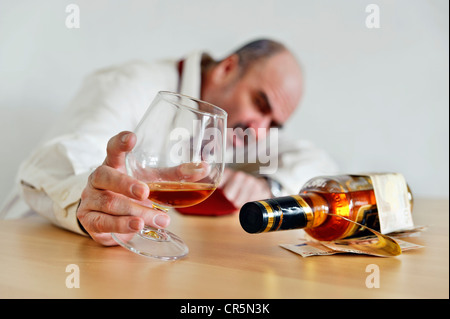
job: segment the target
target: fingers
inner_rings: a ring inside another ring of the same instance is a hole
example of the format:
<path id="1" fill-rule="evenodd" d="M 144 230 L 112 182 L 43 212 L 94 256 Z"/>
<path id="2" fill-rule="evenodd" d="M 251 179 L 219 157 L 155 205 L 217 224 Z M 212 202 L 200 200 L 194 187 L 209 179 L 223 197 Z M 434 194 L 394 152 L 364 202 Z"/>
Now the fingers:
<path id="1" fill-rule="evenodd" d="M 118 244 L 114 239 L 111 234 L 112 233 L 97 233 L 90 236 L 97 242 L 105 246 L 117 246 Z M 115 236 L 121 238 L 119 239 L 123 242 L 127 242 L 131 240 L 134 235 L 133 233 L 123 234 L 115 233 Z"/>
<path id="2" fill-rule="evenodd" d="M 78 211 L 95 212 L 106 214 L 113 216 L 132 216 L 137 217 L 145 223 L 146 225 L 163 228 L 167 226 L 168 222 L 168 216 L 166 213 L 148 206 L 147 202 L 143 201 L 137 201 L 111 191 L 86 188 L 82 194 L 82 200 Z M 90 228 L 95 232 L 104 231 L 116 231 L 111 227 L 102 227 L 98 228 L 96 224 L 95 226 Z M 137 231 L 142 229 L 143 225 L 139 225 L 142 227 L 130 227 L 131 231 Z M 117 226 L 121 229 L 116 232 L 124 232 L 129 231 L 126 227 Z M 154 219 L 162 214 L 162 218 Z M 85 221 L 94 221 L 90 219 L 85 219 Z M 132 218 L 128 221 L 135 220 L 137 218 Z M 108 219 L 109 221 L 113 221 L 113 219 Z"/>
<path id="3" fill-rule="evenodd" d="M 236 172 L 230 175 L 225 183 L 222 187 L 224 193 L 226 197 L 239 207 L 241 206 L 243 200 L 241 199 L 247 191 L 246 189 L 250 188 L 252 192 L 255 191 L 251 187 L 246 180 L 246 174 L 242 172 Z M 243 191 L 242 186 L 245 185 L 245 189 Z"/>
<path id="4" fill-rule="evenodd" d="M 148 201 L 149 189 L 147 185 L 132 177 L 125 174 L 125 156 L 127 152 L 131 151 L 136 142 L 136 136 L 130 132 L 121 132 L 108 141 L 107 154 L 104 164 L 99 167 L 90 175 L 86 186 L 82 193 L 80 205 L 77 210 L 77 217 L 84 228 L 94 240 L 104 245 L 117 245 L 110 233 L 117 233 L 124 237 L 130 237 L 136 232 L 141 230 L 146 225 L 157 228 L 166 228 L 171 219 L 166 213 L 152 208 Z"/>
<path id="5" fill-rule="evenodd" d="M 233 175 L 233 170 L 232 170 L 228 168 L 224 168 L 224 170 L 219 184 L 219 188 L 224 188 L 225 185 L 229 182 Z"/>
<path id="6" fill-rule="evenodd" d="M 140 230 L 144 227 L 144 223 L 142 219 L 137 217 L 123 216 L 116 216 L 105 214 L 101 212 L 92 211 L 84 216 L 84 221 L 88 226 L 90 232 L 96 234 L 109 232 L 120 233 L 134 233 Z"/>
<path id="7" fill-rule="evenodd" d="M 132 215 L 140 217 L 143 217 L 149 208 L 145 206 L 141 205 L 136 202 L 125 196 L 120 195 L 110 191 L 104 190 L 97 190 L 93 189 L 88 191 L 84 191 L 82 195 L 82 208 L 87 211 L 96 211 L 118 216 L 125 215 Z"/>
<path id="8" fill-rule="evenodd" d="M 141 230 L 146 225 L 157 228 L 166 228 L 170 221 L 170 217 L 164 212 L 140 204 L 141 202 L 134 200 L 123 195 L 106 190 L 91 189 L 89 186 L 83 191 L 82 200 L 77 212 L 77 216 L 80 222 L 93 239 L 104 245 L 118 244 L 112 241 L 111 233 L 132 234 Z"/>
<path id="9" fill-rule="evenodd" d="M 161 212 L 148 207 L 145 201 L 148 197 L 149 193 L 149 189 L 147 185 L 108 166 L 102 165 L 93 172 L 88 179 L 88 183 L 81 196 L 81 203 L 78 211 L 90 212 L 95 211 L 117 216 L 124 215 L 132 215 L 142 218 L 146 224 L 153 226 L 154 222 L 153 219 L 154 215 Z M 127 228 L 120 227 L 122 233 Z M 99 230 L 94 227 L 91 229 L 96 232 Z M 107 231 L 112 230 L 112 227 L 108 227 Z M 84 226 L 87 230 L 90 226 Z M 92 221 L 88 218 L 87 222 Z M 163 227 L 166 225 L 158 225 Z"/>
<path id="10" fill-rule="evenodd" d="M 141 182 L 132 177 L 122 173 L 114 168 L 104 165 L 102 165 L 95 170 L 89 177 L 88 184 L 92 189 L 107 190 L 133 198 L 139 200 L 143 200 L 149 196 L 149 189 L 147 184 Z"/>
<path id="11" fill-rule="evenodd" d="M 107 147 L 107 155 L 103 164 L 94 171 L 90 176 L 81 197 L 81 201 L 77 213 L 77 218 L 93 239 L 104 245 L 116 245 L 110 233 L 120 234 L 125 237 L 130 236 L 134 233 L 140 231 L 146 225 L 157 228 L 166 228 L 170 222 L 170 218 L 166 213 L 152 208 L 148 201 L 149 191 L 148 185 L 126 174 L 125 163 L 125 155 L 131 151 L 136 143 L 136 137 L 134 133 L 128 132 L 121 132 L 109 140 Z M 149 172 L 149 174 L 156 174 L 164 175 L 163 180 L 171 180 L 197 181 L 209 176 L 212 168 L 206 163 L 187 163 L 171 168 Z"/>
<path id="12" fill-rule="evenodd" d="M 134 233 L 142 230 L 145 225 L 156 228 L 165 228 L 168 224 L 171 218 L 164 212 L 149 208 L 142 207 L 134 210 L 132 215 L 125 214 L 122 211 L 122 215 L 91 210 L 88 211 L 81 217 L 86 225 L 86 230 L 90 233 L 98 234 L 99 233 Z"/>
<path id="13" fill-rule="evenodd" d="M 121 169 L 125 168 L 125 156 L 127 152 L 131 151 L 134 146 L 136 142 L 136 137 L 134 133 L 126 131 L 124 131 L 111 138 L 108 142 L 107 147 L 107 156 L 105 160 L 104 164 L 113 168 Z"/>
<path id="14" fill-rule="evenodd" d="M 98 212 L 91 212 L 84 217 L 84 221 L 89 227 L 89 233 L 94 240 L 102 245 L 109 246 L 117 245 L 117 242 L 112 237 L 111 233 L 113 232 L 120 235 L 122 240 L 127 241 L 131 239 L 138 227 L 142 227 L 143 222 L 138 218 L 121 217 L 111 216 Z"/>
<path id="15" fill-rule="evenodd" d="M 225 179 L 220 186 L 226 198 L 235 205 L 235 207 L 239 208 L 247 202 L 257 200 L 265 199 L 271 197 L 270 188 L 265 180 L 240 171 L 227 170 L 224 175 Z"/>

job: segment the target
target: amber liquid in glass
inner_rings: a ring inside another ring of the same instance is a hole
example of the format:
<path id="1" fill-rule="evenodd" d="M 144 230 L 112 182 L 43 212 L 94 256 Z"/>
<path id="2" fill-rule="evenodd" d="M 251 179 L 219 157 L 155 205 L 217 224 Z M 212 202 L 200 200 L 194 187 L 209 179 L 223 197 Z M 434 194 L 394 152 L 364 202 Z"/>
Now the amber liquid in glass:
<path id="1" fill-rule="evenodd" d="M 149 199 L 156 204 L 159 204 L 163 206 L 175 207 L 179 208 L 184 207 L 188 207 L 199 203 L 211 195 L 216 188 L 216 185 L 205 183 L 181 182 L 172 182 L 163 182 L 147 183 L 150 190 Z"/>

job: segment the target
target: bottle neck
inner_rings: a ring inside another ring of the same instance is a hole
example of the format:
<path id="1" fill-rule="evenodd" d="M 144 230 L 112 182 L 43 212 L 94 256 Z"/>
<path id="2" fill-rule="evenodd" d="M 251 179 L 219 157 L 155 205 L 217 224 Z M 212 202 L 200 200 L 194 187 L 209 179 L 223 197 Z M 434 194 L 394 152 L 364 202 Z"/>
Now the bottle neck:
<path id="1" fill-rule="evenodd" d="M 247 232 L 252 233 L 268 232 L 281 230 L 316 227 L 325 221 L 327 216 L 328 208 L 326 201 L 321 196 L 314 193 L 305 193 L 305 194 L 281 197 L 247 203 L 241 208 L 240 217 L 240 222 L 242 226 Z"/>
<path id="2" fill-rule="evenodd" d="M 323 197 L 316 193 L 312 192 L 306 192 L 299 195 L 292 196 L 300 203 L 303 204 L 304 210 L 306 214 L 307 218 L 307 225 L 303 228 L 313 228 L 318 226 L 322 224 L 326 220 L 328 211 L 329 210 L 327 201 Z"/>

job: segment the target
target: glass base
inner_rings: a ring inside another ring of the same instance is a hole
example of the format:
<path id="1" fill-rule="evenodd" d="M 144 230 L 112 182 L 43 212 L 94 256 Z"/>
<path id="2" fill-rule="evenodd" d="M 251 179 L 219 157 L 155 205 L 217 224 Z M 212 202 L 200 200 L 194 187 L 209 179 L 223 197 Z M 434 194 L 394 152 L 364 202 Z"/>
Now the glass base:
<path id="1" fill-rule="evenodd" d="M 112 236 L 117 243 L 131 251 L 142 256 L 151 257 L 163 260 L 175 260 L 183 257 L 188 254 L 189 250 L 186 244 L 176 235 L 168 231 L 149 227 L 144 227 L 144 229 L 134 235 L 130 238 L 129 234 L 124 235 L 112 233 Z"/>

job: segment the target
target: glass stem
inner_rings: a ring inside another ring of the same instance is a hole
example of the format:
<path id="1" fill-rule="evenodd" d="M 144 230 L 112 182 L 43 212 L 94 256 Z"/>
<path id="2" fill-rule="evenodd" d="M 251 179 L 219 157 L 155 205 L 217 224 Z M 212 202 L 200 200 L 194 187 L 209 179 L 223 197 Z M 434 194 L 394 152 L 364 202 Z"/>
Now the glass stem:
<path id="1" fill-rule="evenodd" d="M 159 241 L 169 241 L 170 237 L 164 229 L 159 229 L 152 227 L 148 226 L 144 226 L 144 227 L 140 232 L 141 237 L 148 239 Z M 154 204 L 153 203 L 153 208 L 162 212 L 167 213 L 168 209 L 160 207 Z"/>
<path id="2" fill-rule="evenodd" d="M 151 227 L 146 226 L 140 231 L 140 235 L 146 239 L 150 239 L 158 241 L 169 241 L 170 237 L 166 232 L 164 229 L 158 229 Z"/>

